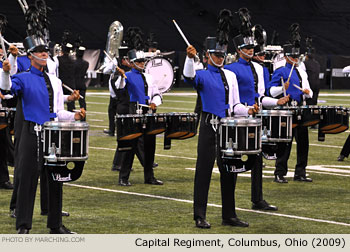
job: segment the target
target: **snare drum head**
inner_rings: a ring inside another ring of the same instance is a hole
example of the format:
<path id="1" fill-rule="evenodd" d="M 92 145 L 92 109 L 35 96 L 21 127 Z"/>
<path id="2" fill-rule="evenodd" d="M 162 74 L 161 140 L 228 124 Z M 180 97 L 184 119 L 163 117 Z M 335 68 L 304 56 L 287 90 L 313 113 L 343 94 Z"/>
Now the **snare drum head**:
<path id="1" fill-rule="evenodd" d="M 150 74 L 153 78 L 154 83 L 158 86 L 159 91 L 162 93 L 169 91 L 174 82 L 174 71 L 171 63 L 166 59 L 162 57 L 155 57 L 147 61 L 147 62 L 145 66 L 145 73 Z"/>

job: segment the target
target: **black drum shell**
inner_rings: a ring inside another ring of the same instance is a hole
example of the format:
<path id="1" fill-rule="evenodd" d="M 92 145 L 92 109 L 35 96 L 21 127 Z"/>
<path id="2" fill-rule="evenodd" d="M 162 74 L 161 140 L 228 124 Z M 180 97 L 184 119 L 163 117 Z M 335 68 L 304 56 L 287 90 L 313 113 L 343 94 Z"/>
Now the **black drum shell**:
<path id="1" fill-rule="evenodd" d="M 158 113 L 160 114 L 146 114 L 144 118 L 145 118 L 145 122 L 146 126 L 145 130 L 145 134 L 150 135 L 154 135 L 162 133 L 166 130 L 166 118 L 167 120 L 166 114 Z"/>
<path id="2" fill-rule="evenodd" d="M 193 122 L 192 117 L 189 115 L 192 113 L 171 113 L 167 114 L 167 127 L 165 132 L 165 136 L 168 138 L 175 139 L 180 139 L 186 135 L 190 132 L 194 130 L 192 129 L 191 128 L 191 122 Z"/>
<path id="3" fill-rule="evenodd" d="M 0 110 L 0 130 L 6 128 L 8 125 L 8 112 L 7 108 L 3 108 L 1 109 Z"/>
<path id="4" fill-rule="evenodd" d="M 143 133 L 143 116 L 141 115 L 127 114 L 129 115 L 117 115 L 116 117 L 116 121 L 115 121 L 117 129 L 117 140 L 131 140 L 136 138 L 142 135 Z"/>

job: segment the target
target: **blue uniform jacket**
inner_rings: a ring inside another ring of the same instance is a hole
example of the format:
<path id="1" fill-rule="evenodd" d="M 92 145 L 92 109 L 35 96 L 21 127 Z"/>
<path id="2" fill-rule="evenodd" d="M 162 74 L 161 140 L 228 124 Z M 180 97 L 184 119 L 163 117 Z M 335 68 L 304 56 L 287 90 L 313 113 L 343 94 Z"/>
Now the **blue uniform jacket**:
<path id="1" fill-rule="evenodd" d="M 292 65 L 288 63 L 286 63 L 285 67 L 282 67 L 275 70 L 270 81 L 268 86 L 268 90 L 273 86 L 282 86 L 281 79 L 282 76 L 284 82 L 286 82 L 288 79 L 289 74 L 292 67 Z M 300 80 L 296 71 L 294 67 L 290 80 L 290 84 L 286 92 L 287 96 L 289 94 L 292 99 L 297 101 L 299 102 L 301 101 L 301 97 L 304 93 L 292 85 L 295 84 L 300 87 L 301 85 Z"/>
<path id="2" fill-rule="evenodd" d="M 225 90 L 221 75 L 218 68 L 210 65 L 208 65 L 208 70 L 200 70 L 196 71 L 196 75 L 194 79 L 185 78 L 185 82 L 191 84 L 195 89 L 199 91 L 202 102 L 202 110 L 205 112 L 211 113 L 218 116 L 222 118 L 226 117 L 226 111 L 229 107 L 229 104 L 226 104 L 225 99 Z"/>
<path id="3" fill-rule="evenodd" d="M 12 83 L 11 92 L 13 93 L 22 99 L 22 104 L 23 112 L 25 120 L 34 122 L 40 124 L 42 124 L 47 121 L 50 121 L 50 118 L 56 118 L 56 113 L 50 113 L 49 106 L 49 96 L 44 77 L 42 72 L 34 67 L 31 67 L 29 72 L 24 72 L 17 74 L 12 77 Z"/>

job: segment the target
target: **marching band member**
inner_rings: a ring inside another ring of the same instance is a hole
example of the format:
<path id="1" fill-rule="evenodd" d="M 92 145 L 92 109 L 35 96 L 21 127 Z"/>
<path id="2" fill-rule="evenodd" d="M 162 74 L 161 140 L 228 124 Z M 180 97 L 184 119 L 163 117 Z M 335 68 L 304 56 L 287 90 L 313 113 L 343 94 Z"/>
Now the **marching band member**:
<path id="1" fill-rule="evenodd" d="M 194 62 L 194 58 L 196 54 L 196 49 L 191 45 L 187 47 L 187 56 L 185 62 L 183 74 L 186 82 L 192 85 L 199 93 L 202 100 L 202 114 L 201 118 L 197 149 L 197 157 L 194 187 L 194 218 L 196 227 L 201 228 L 210 228 L 211 226 L 206 219 L 206 211 L 208 198 L 208 194 L 213 166 L 216 158 L 216 133 L 210 122 L 213 118 L 219 119 L 233 114 L 238 115 L 246 115 L 255 113 L 259 109 L 256 107 L 248 109 L 240 103 L 238 88 L 235 74 L 227 70 L 223 69 L 224 58 L 226 53 L 228 40 L 227 37 L 228 32 L 223 32 L 219 33 L 219 37 L 210 37 L 206 38 L 206 54 L 208 58 L 208 65 L 206 70 L 201 70 L 195 71 Z M 235 210 L 235 201 L 234 197 L 237 174 L 228 172 L 222 165 L 221 156 L 217 156 L 217 161 L 220 172 L 220 178 L 222 202 L 222 225 L 246 227 L 250 224 L 237 218 Z M 226 27 L 227 20 L 231 15 L 230 10 L 222 10 L 219 15 L 219 27 Z M 220 28 L 225 31 L 228 29 Z"/>
<path id="2" fill-rule="evenodd" d="M 32 218 L 37 184 L 40 171 L 42 169 L 42 144 L 39 140 L 41 135 L 40 127 L 45 121 L 56 120 L 81 120 L 85 115 L 84 111 L 73 113 L 65 111 L 63 107 L 63 94 L 60 80 L 52 75 L 47 75 L 43 70 L 46 65 L 46 60 L 48 57 L 48 47 L 42 39 L 33 36 L 29 36 L 24 40 L 24 45 L 29 55 L 31 62 L 31 67 L 29 71 L 14 76 L 11 83 L 1 85 L 3 89 L 11 89 L 12 93 L 16 94 L 18 98 L 18 102 L 16 118 L 15 133 L 16 144 L 15 147 L 15 156 L 18 161 L 15 170 L 18 188 L 16 207 L 16 228 L 19 233 L 28 233 L 32 226 Z M 73 233 L 62 225 L 62 183 L 53 181 L 47 174 L 49 183 L 49 201 L 48 226 L 50 233 Z"/>
<path id="3" fill-rule="evenodd" d="M 129 114 L 136 114 L 137 110 L 137 104 L 147 105 L 154 113 L 157 107 L 162 103 L 162 98 L 157 86 L 154 83 L 151 75 L 143 73 L 146 59 L 142 50 L 144 47 L 142 39 L 142 34 L 139 28 L 135 27 L 136 28 L 129 28 L 129 47 L 137 48 L 128 52 L 128 58 L 131 63 L 132 70 L 126 73 L 120 68 L 117 69 L 120 75 L 115 83 L 116 89 L 126 89 L 129 95 Z M 130 186 L 129 177 L 135 153 L 138 147 L 142 146 L 144 153 L 144 184 L 163 185 L 163 182 L 154 177 L 153 166 L 155 154 L 156 140 L 155 135 L 149 135 L 145 134 L 131 141 L 133 150 L 126 152 L 124 161 L 119 174 L 119 185 L 124 186 Z M 143 109 L 144 115 L 148 109 Z"/>
<path id="4" fill-rule="evenodd" d="M 255 104 L 260 104 L 265 107 L 272 107 L 285 104 L 289 100 L 289 96 L 278 99 L 265 96 L 265 88 L 263 67 L 259 64 L 251 60 L 254 54 L 254 40 L 250 26 L 250 21 L 243 27 L 242 34 L 236 36 L 233 41 L 239 56 L 238 61 L 225 66 L 225 69 L 232 71 L 236 76 L 238 84 L 240 99 L 241 103 L 251 106 Z M 252 208 L 258 210 L 269 210 L 276 211 L 277 207 L 270 204 L 263 199 L 262 182 L 263 184 L 262 173 L 262 155 L 259 154 L 255 165 L 251 173 L 251 194 Z M 247 9 L 241 8 L 238 14 L 249 16 L 245 20 L 251 20 Z"/>
<path id="5" fill-rule="evenodd" d="M 269 86 L 269 92 L 273 97 L 277 97 L 284 93 L 283 89 L 285 89 L 286 94 L 290 96 L 292 106 L 302 106 L 306 98 L 312 98 L 313 94 L 309 84 L 306 72 L 302 70 L 300 70 L 298 65 L 300 53 L 300 45 L 299 24 L 293 24 L 290 28 L 292 35 L 292 44 L 287 44 L 283 46 L 286 62 L 286 66 L 276 69 L 272 76 Z M 306 169 L 308 156 L 309 146 L 308 128 L 303 126 L 298 126 L 293 129 L 293 137 L 295 137 L 297 144 L 297 161 L 294 176 L 294 181 L 308 182 L 312 182 L 312 179 L 306 177 Z M 289 182 L 283 177 L 287 174 L 288 168 L 288 160 L 292 146 L 292 142 L 290 143 L 286 143 L 280 144 L 280 148 L 281 152 L 277 155 L 275 174 L 275 178 L 274 181 L 278 183 L 285 183 Z"/>

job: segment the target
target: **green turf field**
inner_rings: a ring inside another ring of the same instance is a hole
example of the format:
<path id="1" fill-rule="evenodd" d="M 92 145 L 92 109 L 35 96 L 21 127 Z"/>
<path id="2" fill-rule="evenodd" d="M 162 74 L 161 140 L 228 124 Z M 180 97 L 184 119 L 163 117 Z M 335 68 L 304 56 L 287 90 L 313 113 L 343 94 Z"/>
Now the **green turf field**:
<path id="1" fill-rule="evenodd" d="M 105 135 L 102 130 L 108 127 L 107 109 L 109 101 L 108 91 L 104 89 L 90 90 L 87 96 L 87 121 L 90 126 L 89 158 L 85 165 L 83 174 L 79 180 L 64 185 L 63 210 L 70 212 L 71 217 L 63 217 L 64 224 L 70 229 L 82 234 L 118 234 L 155 233 L 159 234 L 188 233 L 267 233 L 350 233 L 350 159 L 338 163 L 337 158 L 349 132 L 326 136 L 326 142 L 318 142 L 317 137 L 317 130 L 309 129 L 310 142 L 309 167 L 306 173 L 315 181 L 311 183 L 292 182 L 296 157 L 294 144 L 289 164 L 288 184 L 278 184 L 273 182 L 274 161 L 265 161 L 264 176 L 264 198 L 270 203 L 279 207 L 278 212 L 261 212 L 251 210 L 249 173 L 239 174 L 236 191 L 236 204 L 238 217 L 250 223 L 249 229 L 221 226 L 221 207 L 219 174 L 216 168 L 213 173 L 209 196 L 207 219 L 212 225 L 212 229 L 206 230 L 195 228 L 192 213 L 193 182 L 196 157 L 197 137 L 185 140 L 173 140 L 171 150 L 163 150 L 163 135 L 158 135 L 157 139 L 156 162 L 160 164 L 155 170 L 155 177 L 165 182 L 164 186 L 143 185 L 143 170 L 138 160 L 134 161 L 134 170 L 130 176 L 131 187 L 121 187 L 117 185 L 118 173 L 110 171 L 116 145 L 116 139 Z M 195 105 L 196 95 L 181 95 L 180 92 L 194 92 L 189 89 L 174 90 L 163 97 L 163 103 L 156 112 L 192 112 Z M 0 234 L 15 233 L 15 220 L 9 217 L 9 203 L 12 191 L 0 190 Z M 350 92 L 327 92 L 329 94 L 348 94 L 348 96 L 330 96 L 324 91 L 319 98 L 319 105 L 341 105 L 350 107 Z M 30 233 L 48 233 L 46 226 L 46 217 L 40 215 L 39 189 L 38 190 L 33 219 L 33 228 Z M 13 166 L 9 172 L 13 175 Z"/>

